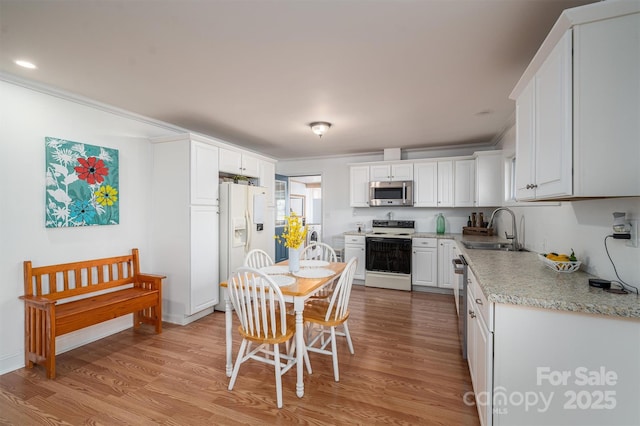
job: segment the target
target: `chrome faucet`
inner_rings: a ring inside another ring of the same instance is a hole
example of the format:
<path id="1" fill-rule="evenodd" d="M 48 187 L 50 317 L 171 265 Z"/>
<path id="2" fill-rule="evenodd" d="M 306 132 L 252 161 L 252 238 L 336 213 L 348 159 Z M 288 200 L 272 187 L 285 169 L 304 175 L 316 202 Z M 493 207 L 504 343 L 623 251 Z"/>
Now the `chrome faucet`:
<path id="1" fill-rule="evenodd" d="M 511 214 L 512 220 L 512 233 L 510 236 L 505 230 L 505 235 L 506 239 L 511 240 L 511 244 L 514 251 L 517 251 L 521 249 L 519 241 L 518 242 L 516 220 L 514 212 L 510 209 L 506 207 L 502 207 L 495 209 L 492 213 L 487 227 L 491 228 L 493 224 L 494 218 L 497 213 L 501 211 L 506 211 Z"/>

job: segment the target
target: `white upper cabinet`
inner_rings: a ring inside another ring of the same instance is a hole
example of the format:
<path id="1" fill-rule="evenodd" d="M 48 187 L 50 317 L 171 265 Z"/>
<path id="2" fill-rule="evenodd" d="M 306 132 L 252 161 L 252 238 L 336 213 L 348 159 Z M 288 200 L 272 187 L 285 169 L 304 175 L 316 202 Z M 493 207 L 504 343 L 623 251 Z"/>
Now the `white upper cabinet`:
<path id="1" fill-rule="evenodd" d="M 453 160 L 445 160 L 443 161 L 438 161 L 438 167 L 437 171 L 438 181 L 437 186 L 438 190 L 437 207 L 454 207 L 454 179 Z"/>
<path id="2" fill-rule="evenodd" d="M 415 175 L 414 184 L 414 207 L 454 207 L 454 177 L 453 160 L 442 160 L 440 161 L 434 161 L 418 162 L 414 163 L 414 171 Z"/>
<path id="3" fill-rule="evenodd" d="M 601 2 L 588 7 L 569 9 L 559 19 L 511 95 L 516 101 L 516 196 L 518 200 L 569 199 L 587 197 L 607 197 L 640 196 L 640 169 L 637 162 L 640 157 L 640 128 L 638 124 L 640 115 L 639 75 L 640 71 L 640 2 Z"/>
<path id="4" fill-rule="evenodd" d="M 190 160 L 191 164 L 190 170 L 191 178 L 191 204 L 196 205 L 217 205 L 219 188 L 218 179 L 218 170 L 216 166 L 218 163 L 218 148 L 202 142 L 192 141 L 191 146 Z"/>
<path id="5" fill-rule="evenodd" d="M 475 205 L 479 207 L 490 207 L 501 206 L 505 198 L 504 191 L 504 162 L 502 150 L 495 151 L 483 151 L 474 153 L 475 159 Z"/>
<path id="6" fill-rule="evenodd" d="M 260 160 L 256 157 L 244 152 L 228 149 L 220 148 L 219 161 L 219 171 L 222 172 L 252 177 L 259 177 L 259 166 Z"/>
<path id="7" fill-rule="evenodd" d="M 433 162 L 415 163 L 414 168 L 415 177 L 414 184 L 414 207 L 437 207 L 438 195 L 438 177 L 437 173 L 438 167 L 438 163 L 434 160 Z"/>
<path id="8" fill-rule="evenodd" d="M 536 75 L 535 80 L 534 115 L 535 129 L 534 134 L 535 140 L 534 149 L 535 157 L 534 164 L 535 176 L 534 180 L 536 198 L 570 195 L 572 190 L 571 174 L 572 134 L 572 80 L 571 76 L 572 42 L 572 31 L 568 30 L 552 51 Z"/>
<path id="9" fill-rule="evenodd" d="M 366 166 L 350 166 L 350 207 L 369 207 L 369 178 L 370 168 L 367 164 Z"/>
<path id="10" fill-rule="evenodd" d="M 267 202 L 269 207 L 275 207 L 275 164 L 271 162 L 267 161 L 259 160 L 259 185 L 267 188 Z"/>
<path id="11" fill-rule="evenodd" d="M 407 162 L 400 163 L 384 164 L 370 165 L 370 181 L 400 181 L 413 180 L 414 171 L 413 168 L 413 163 Z"/>
<path id="12" fill-rule="evenodd" d="M 572 31 L 568 30 L 546 59 L 530 84 L 517 100 L 517 136 L 524 139 L 517 141 L 516 167 L 517 173 L 516 181 L 517 195 L 520 200 L 566 196 L 572 193 L 571 167 L 572 135 L 571 102 L 572 95 L 571 72 Z"/>
<path id="13" fill-rule="evenodd" d="M 574 125 L 573 180 L 575 196 L 640 196 L 640 12 L 574 27 L 574 71 L 573 75 L 574 95 Z"/>
<path id="14" fill-rule="evenodd" d="M 463 160 L 454 160 L 454 207 L 470 207 L 475 205 L 476 180 L 475 167 L 476 163 L 474 159 L 467 159 Z"/>
<path id="15" fill-rule="evenodd" d="M 532 80 L 516 100 L 516 174 L 515 178 L 516 190 L 516 198 L 521 201 L 535 199 L 535 191 L 531 184 L 535 179 L 534 169 L 535 163 L 535 157 L 534 148 L 535 144 L 534 133 L 535 126 L 534 115 L 534 90 L 535 80 Z"/>

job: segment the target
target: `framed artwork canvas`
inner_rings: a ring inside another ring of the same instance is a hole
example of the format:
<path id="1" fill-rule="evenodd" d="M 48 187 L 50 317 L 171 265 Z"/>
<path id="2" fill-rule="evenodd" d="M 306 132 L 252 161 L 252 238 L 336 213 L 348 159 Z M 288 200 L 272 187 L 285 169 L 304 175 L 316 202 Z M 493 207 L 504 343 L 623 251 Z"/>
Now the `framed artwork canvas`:
<path id="1" fill-rule="evenodd" d="M 46 176 L 45 227 L 50 228 L 102 225 L 114 225 L 119 223 L 119 167 L 118 150 L 88 144 L 50 137 L 45 137 Z"/>

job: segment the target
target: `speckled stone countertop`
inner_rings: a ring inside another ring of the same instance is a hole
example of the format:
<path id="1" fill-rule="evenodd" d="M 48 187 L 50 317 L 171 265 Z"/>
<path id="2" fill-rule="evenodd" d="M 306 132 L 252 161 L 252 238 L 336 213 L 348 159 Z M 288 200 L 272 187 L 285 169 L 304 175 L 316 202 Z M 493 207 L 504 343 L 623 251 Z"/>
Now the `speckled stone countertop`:
<path id="1" fill-rule="evenodd" d="M 492 302 L 512 304 L 538 308 L 632 318 L 640 321 L 640 297 L 631 293 L 624 295 L 614 294 L 588 286 L 588 279 L 595 277 L 580 270 L 572 273 L 561 273 L 552 271 L 541 262 L 536 252 L 517 252 L 493 250 L 466 249 L 462 244 L 458 244 L 460 253 L 464 255 L 488 300 Z M 500 236 L 491 237 L 456 234 L 442 234 L 418 232 L 412 235 L 413 238 L 435 238 L 454 239 L 458 242 L 465 241 L 480 241 L 509 242 Z M 365 232 L 354 232 L 344 232 L 345 235 L 359 235 L 366 236 Z"/>
<path id="2" fill-rule="evenodd" d="M 534 252 L 516 252 L 487 250 L 467 249 L 459 243 L 460 252 L 464 255 L 488 300 L 492 302 L 527 306 L 539 308 L 633 318 L 640 321 L 640 297 L 634 294 L 618 295 L 588 286 L 588 279 L 595 277 L 579 270 L 573 273 L 557 273 L 545 266 Z M 458 241 L 471 239 L 466 235 L 455 236 Z M 479 237 L 486 241 L 488 237 Z"/>

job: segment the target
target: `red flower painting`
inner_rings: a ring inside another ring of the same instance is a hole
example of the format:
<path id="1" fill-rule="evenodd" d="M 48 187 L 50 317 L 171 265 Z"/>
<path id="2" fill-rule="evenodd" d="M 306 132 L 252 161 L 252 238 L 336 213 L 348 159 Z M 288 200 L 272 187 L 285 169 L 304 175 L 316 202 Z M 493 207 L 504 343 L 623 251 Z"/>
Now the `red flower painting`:
<path id="1" fill-rule="evenodd" d="M 104 180 L 104 176 L 109 175 L 109 170 L 101 159 L 96 159 L 96 157 L 88 157 L 87 159 L 81 158 L 77 159 L 81 166 L 76 166 L 75 169 L 79 179 L 84 180 L 89 184 L 102 183 Z"/>

